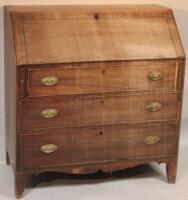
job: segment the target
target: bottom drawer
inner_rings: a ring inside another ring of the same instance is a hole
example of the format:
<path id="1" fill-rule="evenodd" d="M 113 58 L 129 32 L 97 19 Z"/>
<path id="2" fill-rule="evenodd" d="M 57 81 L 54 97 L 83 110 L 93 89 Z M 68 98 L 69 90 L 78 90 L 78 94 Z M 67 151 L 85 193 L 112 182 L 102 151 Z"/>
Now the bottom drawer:
<path id="1" fill-rule="evenodd" d="M 54 130 L 48 133 L 38 133 L 21 135 L 21 168 L 30 168 L 59 165 L 82 163 L 92 163 L 101 161 L 105 161 L 125 159 L 147 157 L 171 155 L 176 152 L 176 125 L 172 124 L 164 124 L 160 125 L 114 125 L 91 127 L 71 128 L 60 130 Z"/>

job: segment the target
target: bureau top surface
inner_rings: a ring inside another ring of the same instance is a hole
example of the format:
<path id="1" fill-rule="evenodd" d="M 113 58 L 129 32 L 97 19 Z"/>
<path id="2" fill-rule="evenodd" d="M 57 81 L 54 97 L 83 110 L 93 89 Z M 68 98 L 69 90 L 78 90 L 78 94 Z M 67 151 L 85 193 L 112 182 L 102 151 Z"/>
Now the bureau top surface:
<path id="1" fill-rule="evenodd" d="M 172 12 L 170 9 L 159 6 L 152 5 L 118 6 L 109 6 L 9 6 L 5 8 L 5 27 L 9 23 L 11 25 L 10 29 L 13 39 L 17 65 L 55 63 L 78 62 L 103 61 L 126 60 L 139 60 L 184 58 L 184 53 Z"/>

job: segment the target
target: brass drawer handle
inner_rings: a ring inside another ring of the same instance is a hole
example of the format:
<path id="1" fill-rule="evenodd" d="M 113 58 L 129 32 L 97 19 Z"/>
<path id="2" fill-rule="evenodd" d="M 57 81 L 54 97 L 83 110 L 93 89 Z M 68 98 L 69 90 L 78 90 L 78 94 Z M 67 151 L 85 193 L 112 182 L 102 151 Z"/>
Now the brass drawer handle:
<path id="1" fill-rule="evenodd" d="M 48 119 L 56 117 L 58 114 L 58 110 L 56 109 L 46 109 L 42 111 L 41 112 L 41 117 Z"/>
<path id="2" fill-rule="evenodd" d="M 155 144 L 159 142 L 160 140 L 161 139 L 157 136 L 147 136 L 149 137 L 144 138 L 145 143 L 149 145 Z"/>
<path id="3" fill-rule="evenodd" d="M 56 151 L 57 151 L 58 147 L 57 145 L 53 144 L 45 144 L 47 145 L 42 145 L 40 148 L 41 152 L 48 154 L 52 153 Z"/>
<path id="4" fill-rule="evenodd" d="M 53 76 L 49 76 L 45 77 L 41 79 L 41 83 L 46 86 L 52 86 L 58 83 L 59 79 L 57 77 Z"/>
<path id="5" fill-rule="evenodd" d="M 146 107 L 149 112 L 154 112 L 160 110 L 162 108 L 162 104 L 161 104 L 158 102 L 154 102 L 147 104 L 147 106 Z"/>
<path id="6" fill-rule="evenodd" d="M 153 81 L 157 81 L 163 79 L 164 76 L 162 72 L 154 71 L 153 72 L 149 72 L 148 75 L 148 79 Z"/>

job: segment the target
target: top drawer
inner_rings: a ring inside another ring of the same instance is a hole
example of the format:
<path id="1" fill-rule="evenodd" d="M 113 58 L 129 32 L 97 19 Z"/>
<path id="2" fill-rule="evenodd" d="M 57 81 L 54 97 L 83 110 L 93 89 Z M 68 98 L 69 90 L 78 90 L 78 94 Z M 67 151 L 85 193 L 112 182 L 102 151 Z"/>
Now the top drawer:
<path id="1" fill-rule="evenodd" d="M 163 89 L 167 89 L 172 90 L 176 88 L 176 73 L 177 71 L 175 63 L 153 63 L 145 65 L 143 64 L 138 65 L 138 64 L 116 63 L 92 63 L 94 64 L 88 63 L 90 64 L 72 64 L 74 65 L 67 64 L 57 67 L 29 68 L 28 73 L 28 96 L 43 96 L 58 95 L 81 94 L 98 93 L 123 91 L 142 90 Z"/>

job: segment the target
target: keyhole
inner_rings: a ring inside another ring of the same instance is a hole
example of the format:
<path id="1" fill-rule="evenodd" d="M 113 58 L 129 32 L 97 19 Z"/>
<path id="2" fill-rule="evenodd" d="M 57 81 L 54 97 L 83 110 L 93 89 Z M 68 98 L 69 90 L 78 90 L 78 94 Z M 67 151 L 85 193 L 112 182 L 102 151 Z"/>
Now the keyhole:
<path id="1" fill-rule="evenodd" d="M 96 12 L 95 17 L 95 19 L 98 20 L 99 18 L 99 16 Z"/>
<path id="2" fill-rule="evenodd" d="M 102 74 L 105 74 L 106 72 L 106 70 L 104 68 L 102 71 Z"/>
<path id="3" fill-rule="evenodd" d="M 103 135 L 103 132 L 101 131 L 98 133 L 101 135 Z"/>
<path id="4" fill-rule="evenodd" d="M 104 104 L 104 101 L 102 100 L 101 99 L 101 104 L 105 105 Z"/>

